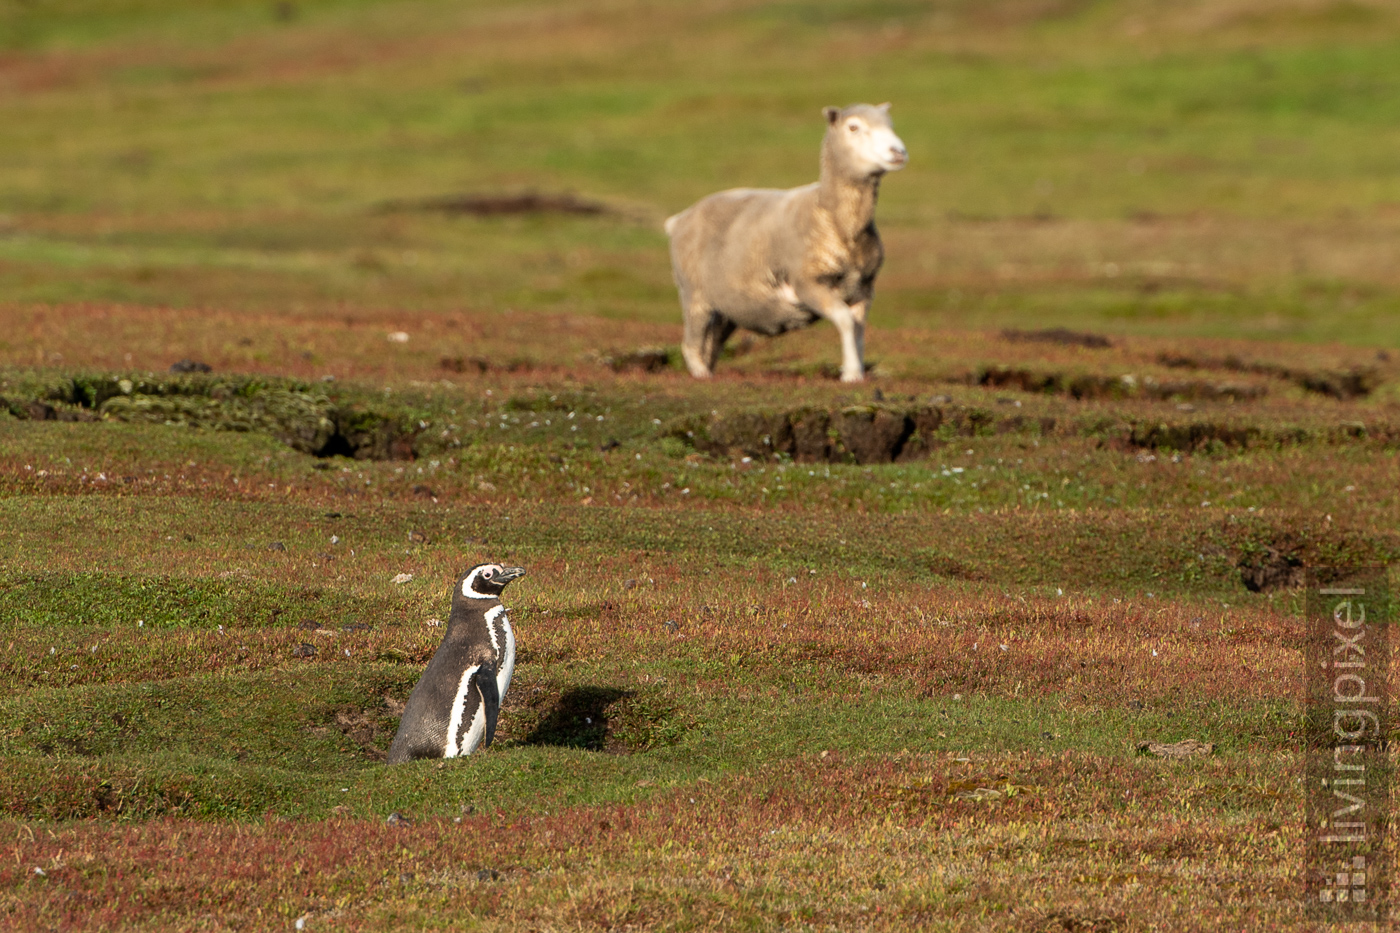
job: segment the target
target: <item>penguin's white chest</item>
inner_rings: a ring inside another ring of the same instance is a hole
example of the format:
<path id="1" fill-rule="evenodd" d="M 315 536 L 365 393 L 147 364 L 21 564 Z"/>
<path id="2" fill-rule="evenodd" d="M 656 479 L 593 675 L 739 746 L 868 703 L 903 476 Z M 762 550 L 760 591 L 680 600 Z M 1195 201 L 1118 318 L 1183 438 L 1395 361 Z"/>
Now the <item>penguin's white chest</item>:
<path id="1" fill-rule="evenodd" d="M 515 638 L 505 605 L 498 605 L 486 613 L 486 621 L 492 645 L 497 655 L 497 682 L 499 699 L 503 702 L 512 677 L 515 660 Z"/>
<path id="2" fill-rule="evenodd" d="M 471 754 L 480 743 L 485 733 L 486 721 L 486 711 L 477 686 L 474 681 L 480 670 L 480 665 L 472 665 L 462 672 L 451 709 L 443 752 L 443 758 L 452 758 Z M 464 723 L 468 709 L 472 710 L 470 723 Z"/>

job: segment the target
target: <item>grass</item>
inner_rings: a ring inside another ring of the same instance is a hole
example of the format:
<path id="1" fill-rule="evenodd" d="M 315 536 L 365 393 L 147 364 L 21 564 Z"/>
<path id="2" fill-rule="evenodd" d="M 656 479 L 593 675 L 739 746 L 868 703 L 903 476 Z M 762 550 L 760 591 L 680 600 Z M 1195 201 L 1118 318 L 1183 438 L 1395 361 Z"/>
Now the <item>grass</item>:
<path id="1" fill-rule="evenodd" d="M 1297 22 L 1245 3 L 1196 2 L 1196 20 L 1123 2 L 1042 9 L 1009 0 L 982 12 L 961 3 L 928 9 L 874 4 L 607 5 L 560 8 L 523 4 L 460 9 L 438 4 L 300 4 L 292 22 L 277 22 L 264 5 L 112 7 L 64 15 L 61 8 L 17 8 L 10 20 L 24 30 L 3 115 L 14 141 L 5 152 L 0 277 L 9 301 L 59 306 L 85 301 L 258 310 L 524 308 L 670 322 L 676 315 L 659 219 L 719 186 L 800 184 L 814 176 L 818 108 L 830 99 L 889 97 L 915 160 L 885 187 L 880 220 L 891 250 L 875 320 L 913 325 L 994 327 L 1032 317 L 1120 332 L 1395 345 L 1395 180 L 1393 117 L 1396 16 L 1388 4 L 1364 5 L 1361 20 L 1301 15 L 1346 4 L 1300 4 Z M 618 205 L 618 217 L 466 219 L 379 210 L 394 201 L 459 192 L 527 189 L 574 189 Z"/>
<path id="2" fill-rule="evenodd" d="M 1395 109 L 1400 10 L 1387 0 L 997 2 L 523 2 L 67 0 L 0 7 L 0 690 L 0 928 L 163 929 L 989 929 L 1072 931 L 1303 928 L 1302 569 L 1397 562 L 1400 423 Z M 803 184 L 814 176 L 821 105 L 888 98 L 913 162 L 883 185 L 879 224 L 888 250 L 868 339 L 872 381 L 854 388 L 831 380 L 838 345 L 830 328 L 735 342 L 708 384 L 684 375 L 661 218 L 722 186 Z M 463 760 L 383 765 L 404 702 L 440 639 L 452 579 L 487 558 L 529 568 L 508 594 L 521 654 L 493 747 Z M 602 215 L 456 216 L 416 206 L 441 195 L 530 191 L 600 200 Z M 1138 748 L 1188 738 L 1214 743 L 1209 756 L 1168 762 Z M 213 372 L 171 373 L 185 359 Z"/>

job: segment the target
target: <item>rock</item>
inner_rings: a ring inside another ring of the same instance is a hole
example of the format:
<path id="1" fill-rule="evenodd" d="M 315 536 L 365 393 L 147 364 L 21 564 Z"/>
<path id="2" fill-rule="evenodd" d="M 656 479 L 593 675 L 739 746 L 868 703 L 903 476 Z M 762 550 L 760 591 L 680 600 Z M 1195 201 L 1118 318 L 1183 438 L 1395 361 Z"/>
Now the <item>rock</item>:
<path id="1" fill-rule="evenodd" d="M 313 657 L 317 654 L 317 650 L 315 646 L 309 643 L 302 643 L 293 649 L 292 653 L 294 657 L 305 658 L 309 658 Z"/>
<path id="2" fill-rule="evenodd" d="M 405 584 L 413 579 L 413 574 L 407 573 L 399 573 L 391 579 L 391 583 L 398 585 Z"/>
<path id="3" fill-rule="evenodd" d="M 284 552 L 286 551 L 286 547 L 284 543 L 280 541 L 273 541 L 267 546 L 267 550 L 271 551 Z"/>
<path id="4" fill-rule="evenodd" d="M 422 532 L 417 530 L 409 530 L 407 537 L 409 543 L 423 545 L 429 542 L 428 536 Z"/>
<path id="5" fill-rule="evenodd" d="M 396 811 L 391 813 L 385 820 L 387 825 L 404 828 L 411 827 L 414 822 L 411 818 L 406 817 Z"/>
<path id="6" fill-rule="evenodd" d="M 477 872 L 477 880 L 482 882 L 489 881 L 498 881 L 502 875 L 495 869 L 483 868 Z"/>

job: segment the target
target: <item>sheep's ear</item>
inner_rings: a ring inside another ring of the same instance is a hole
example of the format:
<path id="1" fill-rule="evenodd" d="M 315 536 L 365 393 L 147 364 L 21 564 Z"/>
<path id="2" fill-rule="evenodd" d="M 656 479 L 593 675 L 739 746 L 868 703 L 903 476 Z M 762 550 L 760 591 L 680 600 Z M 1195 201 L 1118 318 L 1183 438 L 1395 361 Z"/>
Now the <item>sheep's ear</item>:
<path id="1" fill-rule="evenodd" d="M 828 106 L 823 109 L 823 113 L 829 125 L 830 124 L 835 124 L 839 118 L 841 112 L 839 108 L 832 106 Z"/>
<path id="2" fill-rule="evenodd" d="M 891 106 L 890 102 L 885 102 L 877 105 L 877 109 L 878 109 L 887 113 L 889 112 Z"/>

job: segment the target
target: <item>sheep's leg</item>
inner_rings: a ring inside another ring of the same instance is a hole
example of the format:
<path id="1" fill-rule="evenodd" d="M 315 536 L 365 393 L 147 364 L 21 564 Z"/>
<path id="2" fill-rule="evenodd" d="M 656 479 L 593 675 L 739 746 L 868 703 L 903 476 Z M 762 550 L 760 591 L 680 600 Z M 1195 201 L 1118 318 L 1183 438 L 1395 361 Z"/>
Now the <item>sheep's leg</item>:
<path id="1" fill-rule="evenodd" d="M 850 366 L 853 362 L 846 351 L 846 343 L 841 343 L 841 380 L 849 382 L 859 382 L 865 378 L 865 312 L 869 307 L 869 301 L 862 301 L 851 306 L 851 328 L 855 350 L 854 366 Z M 846 370 L 853 370 L 856 376 L 850 380 L 846 377 Z"/>
<path id="2" fill-rule="evenodd" d="M 831 322 L 837 329 L 841 339 L 842 349 L 841 381 L 846 382 L 859 382 L 864 380 L 865 369 L 863 361 L 864 337 L 868 299 L 852 304 L 847 304 L 836 291 L 810 281 L 797 284 L 797 292 L 800 303 Z"/>
<path id="3" fill-rule="evenodd" d="M 682 347 L 682 354 L 691 375 L 696 378 L 708 378 L 712 375 L 713 363 L 707 347 L 710 332 L 713 328 L 717 315 L 703 304 L 687 301 L 683 306 L 684 328 Z"/>
<path id="4" fill-rule="evenodd" d="M 725 343 L 737 328 L 736 324 L 716 312 L 713 316 L 704 336 L 704 345 L 703 352 L 709 368 L 712 372 L 717 362 Z"/>
<path id="5" fill-rule="evenodd" d="M 838 331 L 842 345 L 842 356 L 841 381 L 846 382 L 858 382 L 863 380 L 865 371 L 863 360 L 865 320 L 865 303 L 848 305 L 838 300 L 827 312 L 825 316 L 831 321 Z"/>

